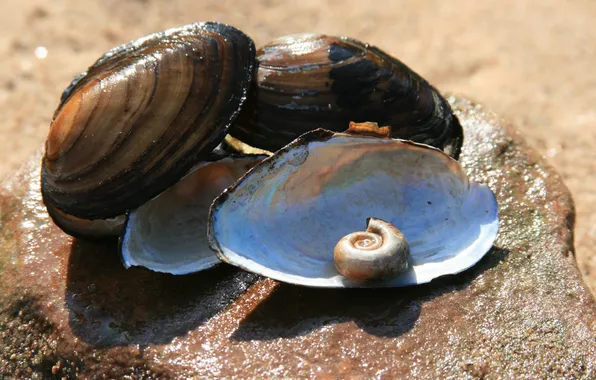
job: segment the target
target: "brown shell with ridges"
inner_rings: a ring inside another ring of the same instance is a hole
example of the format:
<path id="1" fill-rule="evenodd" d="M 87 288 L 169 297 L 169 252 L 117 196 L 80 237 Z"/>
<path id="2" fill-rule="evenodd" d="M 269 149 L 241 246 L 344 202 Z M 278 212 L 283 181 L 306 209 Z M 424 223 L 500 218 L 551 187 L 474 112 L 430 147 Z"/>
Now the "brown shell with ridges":
<path id="1" fill-rule="evenodd" d="M 67 214 L 86 219 L 110 218 L 134 209 L 160 193 L 180 179 L 190 168 L 213 150 L 223 139 L 245 100 L 253 73 L 256 50 L 251 39 L 235 28 L 220 23 L 195 23 L 144 37 L 110 50 L 66 89 L 51 124 L 42 167 L 42 193 L 45 202 Z"/>
<path id="2" fill-rule="evenodd" d="M 258 72 L 247 103 L 237 121 L 229 131 L 232 136 L 252 146 L 274 152 L 305 132 L 319 128 L 338 132 L 343 131 L 350 121 L 362 122 L 369 121 L 393 127 L 392 137 L 410 140 L 438 147 L 457 160 L 463 141 L 463 131 L 459 122 L 446 101 L 433 86 L 404 64 L 377 48 L 350 38 L 311 34 L 285 36 L 270 42 L 257 52 Z"/>

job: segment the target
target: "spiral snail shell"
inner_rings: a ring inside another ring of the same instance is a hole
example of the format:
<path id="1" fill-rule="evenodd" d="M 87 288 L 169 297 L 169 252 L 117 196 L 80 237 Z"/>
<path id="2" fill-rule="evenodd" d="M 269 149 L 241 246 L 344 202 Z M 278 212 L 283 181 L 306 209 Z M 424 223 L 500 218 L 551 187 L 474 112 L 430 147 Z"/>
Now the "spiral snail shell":
<path id="1" fill-rule="evenodd" d="M 258 72 L 247 103 L 237 121 L 230 130 L 230 134 L 250 145 L 271 151 L 276 151 L 304 133 L 319 128 L 339 132 L 343 131 L 350 121 L 361 122 L 369 121 L 392 127 L 392 137 L 406 139 L 437 147 L 457 159 L 463 142 L 463 131 L 457 118 L 442 95 L 423 78 L 400 61 L 379 49 L 352 38 L 315 34 L 302 34 L 282 37 L 272 41 L 257 51 Z"/>
<path id="2" fill-rule="evenodd" d="M 334 261 L 338 272 L 355 282 L 364 282 L 374 280 L 386 280 L 406 271 L 408 266 L 408 260 L 410 249 L 406 239 L 399 229 L 386 221 L 375 218 L 368 218 L 366 231 L 353 232 L 341 238 L 334 249 Z"/>

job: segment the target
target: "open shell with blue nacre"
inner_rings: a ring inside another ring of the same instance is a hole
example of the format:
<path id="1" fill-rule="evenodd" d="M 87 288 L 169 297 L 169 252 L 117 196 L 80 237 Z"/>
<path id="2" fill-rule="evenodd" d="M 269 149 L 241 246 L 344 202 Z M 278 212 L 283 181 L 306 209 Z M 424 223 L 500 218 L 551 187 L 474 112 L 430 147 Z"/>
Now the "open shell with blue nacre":
<path id="1" fill-rule="evenodd" d="M 462 272 L 475 264 L 490 250 L 498 232 L 498 208 L 494 193 L 485 185 L 470 181 L 457 161 L 438 149 L 409 141 L 376 136 L 374 125 L 369 133 L 358 132 L 336 133 L 320 129 L 305 134 L 257 165 L 235 184 L 215 200 L 210 212 L 209 231 L 211 245 L 221 260 L 246 270 L 284 282 L 315 287 L 358 287 L 375 286 L 392 287 L 426 283 L 440 276 Z M 334 247 L 343 236 L 361 230 L 366 220 L 372 217 L 389 222 L 403 233 L 410 247 L 408 270 L 393 277 L 363 282 L 353 281 L 339 273 L 334 262 Z"/>

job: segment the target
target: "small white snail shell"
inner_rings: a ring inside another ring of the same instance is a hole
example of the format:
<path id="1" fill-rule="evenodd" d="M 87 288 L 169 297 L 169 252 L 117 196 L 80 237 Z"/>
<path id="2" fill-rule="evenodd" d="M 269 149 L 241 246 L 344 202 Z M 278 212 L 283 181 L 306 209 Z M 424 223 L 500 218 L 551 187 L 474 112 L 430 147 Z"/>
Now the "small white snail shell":
<path id="1" fill-rule="evenodd" d="M 340 239 L 334 250 L 334 259 L 337 270 L 344 276 L 355 282 L 362 282 L 392 278 L 407 270 L 410 251 L 409 245 L 400 230 L 393 225 L 383 220 L 375 218 L 367 218 L 367 231 L 355 232 L 347 235 Z"/>

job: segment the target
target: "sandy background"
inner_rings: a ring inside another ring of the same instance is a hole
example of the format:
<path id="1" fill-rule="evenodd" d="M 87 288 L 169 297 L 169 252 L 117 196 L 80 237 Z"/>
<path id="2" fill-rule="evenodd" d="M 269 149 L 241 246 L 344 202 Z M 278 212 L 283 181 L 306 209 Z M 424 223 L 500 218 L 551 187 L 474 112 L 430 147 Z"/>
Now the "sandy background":
<path id="1" fill-rule="evenodd" d="M 9 176 L 27 156 L 43 145 L 52 114 L 63 90 L 77 73 L 81 72 L 109 48 L 150 33 L 196 21 L 220 21 L 236 26 L 252 37 L 259 46 L 278 36 L 302 32 L 316 32 L 350 36 L 374 44 L 401 59 L 442 91 L 465 95 L 483 103 L 517 125 L 528 141 L 558 169 L 574 196 L 577 211 L 576 242 L 577 255 L 581 270 L 592 289 L 596 290 L 596 76 L 596 1 L 520 0 L 354 1 L 341 0 L 281 2 L 272 0 L 230 1 L 72 0 L 3 0 L 0 17 L 0 177 Z"/>

